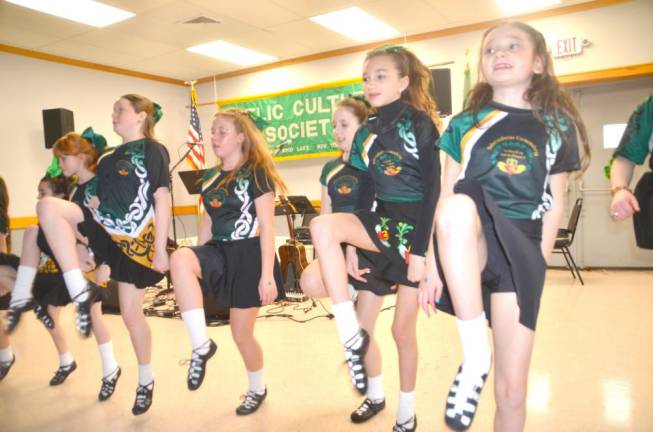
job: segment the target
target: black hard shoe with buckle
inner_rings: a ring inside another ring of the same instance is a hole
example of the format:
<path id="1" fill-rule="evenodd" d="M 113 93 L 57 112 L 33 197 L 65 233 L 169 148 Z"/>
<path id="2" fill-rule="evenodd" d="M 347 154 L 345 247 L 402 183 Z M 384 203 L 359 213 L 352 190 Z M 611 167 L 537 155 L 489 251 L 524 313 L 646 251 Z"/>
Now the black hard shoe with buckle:
<path id="1" fill-rule="evenodd" d="M 481 393 L 488 375 L 487 373 L 473 377 L 463 376 L 462 371 L 463 366 L 461 365 L 458 370 L 457 374 L 451 387 L 447 399 L 445 411 L 445 422 L 449 428 L 455 431 L 466 431 L 471 425 L 476 412 Z"/>
<path id="2" fill-rule="evenodd" d="M 57 370 L 52 378 L 49 382 L 50 386 L 55 386 L 64 383 L 67 378 L 72 372 L 76 370 L 77 366 L 76 362 L 74 360 L 72 363 L 66 366 L 60 366 Z"/>
<path id="3" fill-rule="evenodd" d="M 121 375 L 121 368 L 117 367 L 112 373 L 102 378 L 102 382 L 100 391 L 98 395 L 98 401 L 105 401 L 111 397 L 115 390 L 118 380 Z"/>
<path id="4" fill-rule="evenodd" d="M 416 415 L 412 417 L 412 418 L 405 422 L 401 424 L 397 423 L 393 426 L 392 432 L 412 432 L 416 431 L 417 423 Z"/>
<path id="5" fill-rule="evenodd" d="M 188 390 L 197 390 L 201 385 L 205 377 L 206 365 L 208 361 L 217 351 L 217 346 L 213 340 L 210 339 L 192 352 L 187 379 Z M 201 354 L 197 351 L 205 348 L 208 342 L 209 349 L 205 354 Z"/>
<path id="6" fill-rule="evenodd" d="M 244 397 L 244 399 L 240 406 L 236 410 L 236 414 L 242 416 L 251 414 L 258 410 L 260 406 L 265 399 L 267 395 L 267 387 L 262 394 L 258 394 L 253 391 L 249 391 Z"/>
<path id="7" fill-rule="evenodd" d="M 362 404 L 354 411 L 351 413 L 350 418 L 353 423 L 362 423 L 367 421 L 373 417 L 385 408 L 385 398 L 379 402 L 376 403 L 367 397 Z"/>
<path id="8" fill-rule="evenodd" d="M 47 308 L 42 305 L 37 303 L 34 308 L 34 311 L 37 318 L 40 321 L 44 324 L 46 328 L 50 329 L 54 329 L 55 325 L 54 321 L 47 311 Z"/>
<path id="9" fill-rule="evenodd" d="M 15 355 L 13 355 L 11 360 L 10 361 L 6 361 L 0 362 L 0 381 L 1 381 L 5 378 L 15 361 Z"/>
<path id="10" fill-rule="evenodd" d="M 369 336 L 365 329 L 361 328 L 345 345 L 345 356 L 346 362 L 349 368 L 352 383 L 357 391 L 362 395 L 365 395 L 367 390 L 367 376 L 364 362 L 364 358 L 369 346 L 370 341 Z"/>
<path id="11" fill-rule="evenodd" d="M 35 307 L 35 301 L 31 298 L 21 300 L 11 303 L 10 304 L 7 313 L 7 326 L 6 330 L 8 334 L 11 334 L 15 329 L 20 319 L 22 313 Z"/>
<path id="12" fill-rule="evenodd" d="M 132 410 L 133 415 L 139 415 L 145 413 L 150 407 L 152 403 L 153 395 L 154 380 L 146 385 L 138 385 L 136 393 L 136 398 Z"/>
<path id="13" fill-rule="evenodd" d="M 83 338 L 89 337 L 91 329 L 91 322 L 90 309 L 98 294 L 100 288 L 95 284 L 87 280 L 87 287 L 84 289 L 72 299 L 76 306 L 76 317 L 75 324 L 77 329 Z M 86 300 L 78 301 L 77 299 L 85 294 L 88 294 Z"/>

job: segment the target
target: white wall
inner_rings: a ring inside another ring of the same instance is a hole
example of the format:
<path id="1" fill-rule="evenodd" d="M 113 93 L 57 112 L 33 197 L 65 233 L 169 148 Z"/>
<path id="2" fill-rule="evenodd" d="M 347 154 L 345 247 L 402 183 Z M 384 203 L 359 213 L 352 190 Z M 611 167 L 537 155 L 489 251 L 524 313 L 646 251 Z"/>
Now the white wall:
<path id="1" fill-rule="evenodd" d="M 589 39 L 593 44 L 580 56 L 557 60 L 555 66 L 557 74 L 568 74 L 652 62 L 653 54 L 649 41 L 653 40 L 653 2 L 649 0 L 639 0 L 613 6 L 529 22 L 544 34 L 548 41 L 577 35 Z M 218 100 L 264 94 L 356 77 L 360 75 L 365 52 L 361 52 L 244 75 L 215 82 Z M 429 65 L 451 62 L 452 78 L 453 112 L 459 111 L 462 106 L 463 73 L 465 62 L 465 50 L 470 50 L 469 61 L 474 71 L 476 65 L 479 46 L 483 30 L 407 44 L 420 58 L 424 64 Z M 319 198 L 319 172 L 326 159 L 307 159 L 309 160 L 279 162 L 278 166 L 292 194 L 306 194 L 313 198 Z M 198 86 L 200 103 L 215 100 L 213 82 Z M 200 108 L 200 115 L 207 134 L 212 114 L 216 111 L 214 105 Z"/>

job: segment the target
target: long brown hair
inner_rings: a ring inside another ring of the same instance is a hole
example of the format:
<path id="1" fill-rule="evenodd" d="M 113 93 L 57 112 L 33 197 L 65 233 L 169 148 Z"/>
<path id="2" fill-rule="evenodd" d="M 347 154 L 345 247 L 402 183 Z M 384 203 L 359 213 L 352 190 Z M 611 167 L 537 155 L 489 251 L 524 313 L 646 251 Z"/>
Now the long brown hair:
<path id="1" fill-rule="evenodd" d="M 9 226 L 10 222 L 8 213 L 9 201 L 9 195 L 7 186 L 3 178 L 0 176 L 0 220 L 3 220 L 7 225 L 8 232 L 6 238 L 7 253 L 11 252 L 11 231 L 9 230 Z"/>
<path id="2" fill-rule="evenodd" d="M 155 110 L 153 102 L 151 100 L 144 96 L 136 94 L 126 94 L 120 97 L 129 101 L 136 113 L 145 112 L 147 116 L 143 126 L 143 133 L 145 137 L 154 140 L 154 126 L 158 120 L 155 115 Z"/>
<path id="3" fill-rule="evenodd" d="M 59 158 L 63 155 L 78 156 L 83 156 L 85 168 L 95 173 L 96 169 L 97 161 L 100 155 L 91 142 L 90 142 L 77 133 L 73 132 L 70 132 L 65 135 L 56 141 L 53 147 L 53 152 L 56 157 Z"/>
<path id="4" fill-rule="evenodd" d="M 501 26 L 507 25 L 519 29 L 528 35 L 533 44 L 534 56 L 541 58 L 543 69 L 542 73 L 532 75 L 530 86 L 524 94 L 524 100 L 531 104 L 535 118 L 546 127 L 542 114 L 552 116 L 554 120 L 554 126 L 560 136 L 564 139 L 565 135 L 558 126 L 561 114 L 568 116 L 574 124 L 579 135 L 583 150 L 581 161 L 581 170 L 585 171 L 589 165 L 591 154 L 587 130 L 575 105 L 571 96 L 561 88 L 559 82 L 554 73 L 552 58 L 547 48 L 544 36 L 538 31 L 529 25 L 521 22 L 505 22 L 488 29 L 483 35 L 479 55 L 478 70 L 482 71 L 482 64 L 484 44 L 489 33 Z M 467 96 L 463 110 L 471 112 L 476 120 L 480 109 L 493 100 L 493 89 L 484 79 L 480 72 L 477 83 Z"/>
<path id="5" fill-rule="evenodd" d="M 225 178 L 220 181 L 218 187 L 233 181 L 236 177 L 240 168 L 248 162 L 253 174 L 260 166 L 266 175 L 264 179 L 258 179 L 256 175 L 254 177 L 257 187 L 262 188 L 258 180 L 265 180 L 267 188 L 283 193 L 287 190 L 285 184 L 278 173 L 275 166 L 265 140 L 261 132 L 257 127 L 247 111 L 235 108 L 231 108 L 217 113 L 213 118 L 227 118 L 233 123 L 238 133 L 243 133 L 245 137 L 242 146 L 243 158 L 235 169 L 230 172 Z M 221 167 L 222 162 L 219 158 L 217 167 Z M 269 179 L 274 183 L 269 185 Z"/>
<path id="6" fill-rule="evenodd" d="M 439 129 L 441 125 L 441 121 L 437 111 L 437 107 L 436 103 L 432 97 L 430 91 L 432 80 L 432 75 L 429 69 L 421 63 L 421 62 L 413 52 L 401 46 L 391 45 L 384 45 L 368 52 L 365 59 L 366 61 L 374 57 L 383 56 L 387 56 L 391 57 L 397 68 L 400 77 L 408 76 L 409 80 L 409 86 L 401 93 L 401 99 L 407 104 L 417 110 L 425 112 L 432 120 Z"/>

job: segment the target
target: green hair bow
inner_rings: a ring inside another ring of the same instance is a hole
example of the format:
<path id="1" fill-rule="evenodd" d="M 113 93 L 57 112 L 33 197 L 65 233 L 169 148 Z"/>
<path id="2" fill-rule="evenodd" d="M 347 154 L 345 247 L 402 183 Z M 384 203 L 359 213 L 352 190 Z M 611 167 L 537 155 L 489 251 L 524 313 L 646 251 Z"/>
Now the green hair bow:
<path id="1" fill-rule="evenodd" d="M 156 125 L 163 115 L 162 109 L 160 105 L 159 104 L 154 102 L 153 104 L 154 110 L 153 118 Z"/>
<path id="2" fill-rule="evenodd" d="M 107 145 L 107 142 L 103 135 L 95 133 L 92 127 L 88 127 L 82 132 L 81 137 L 89 141 L 97 151 L 98 153 L 102 154 Z"/>
<path id="3" fill-rule="evenodd" d="M 46 176 L 52 178 L 58 177 L 62 175 L 62 171 L 59 165 L 57 157 L 53 155 L 51 163 L 48 168 L 46 172 Z"/>

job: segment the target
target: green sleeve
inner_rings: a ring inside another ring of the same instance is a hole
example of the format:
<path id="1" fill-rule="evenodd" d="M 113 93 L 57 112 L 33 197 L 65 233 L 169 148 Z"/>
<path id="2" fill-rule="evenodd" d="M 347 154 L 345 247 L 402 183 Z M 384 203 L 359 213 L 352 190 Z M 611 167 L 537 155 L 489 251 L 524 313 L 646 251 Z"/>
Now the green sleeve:
<path id="1" fill-rule="evenodd" d="M 334 160 L 329 161 L 323 166 L 320 177 L 320 182 L 323 186 L 327 186 L 327 177 L 329 173 L 338 163 L 339 158 Z"/>
<path id="2" fill-rule="evenodd" d="M 349 158 L 349 164 L 355 168 L 362 171 L 366 171 L 367 169 L 368 163 L 366 163 L 363 153 L 364 151 L 364 145 L 371 133 L 367 126 L 361 126 L 355 134 Z"/>
<path id="3" fill-rule="evenodd" d="M 630 117 L 625 131 L 618 147 L 615 151 L 614 156 L 620 156 L 636 164 L 642 165 L 647 155 L 653 151 L 653 95 L 647 98 L 644 102 L 640 104 Z"/>
<path id="4" fill-rule="evenodd" d="M 461 153 L 461 134 L 459 126 L 461 114 L 452 118 L 447 128 L 437 141 L 437 146 L 443 151 L 453 158 L 456 162 L 461 163 L 462 158 Z"/>

